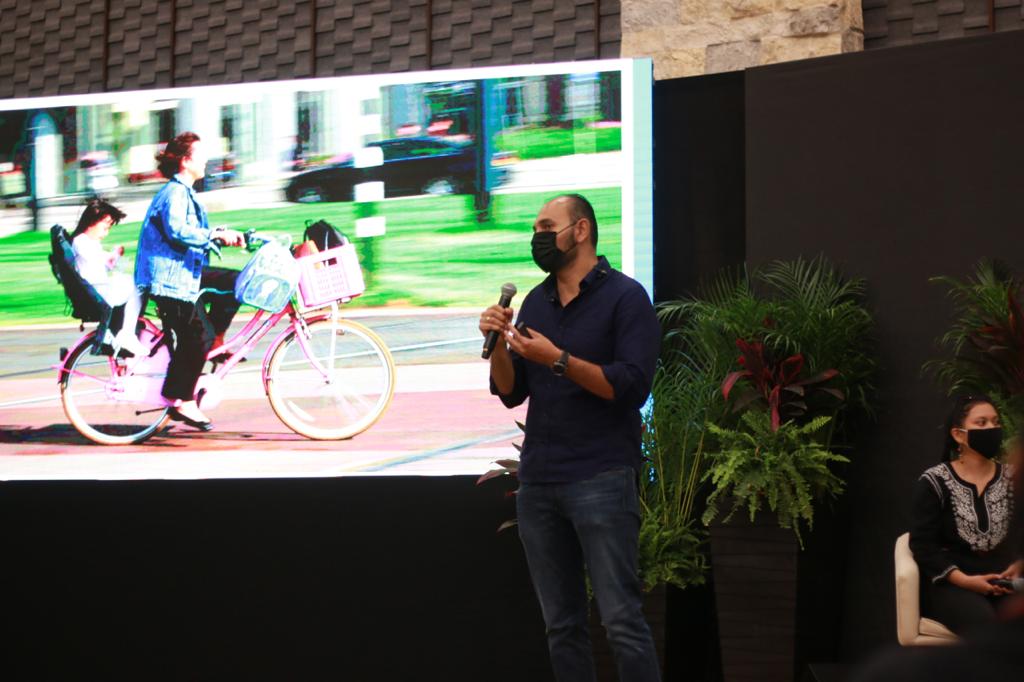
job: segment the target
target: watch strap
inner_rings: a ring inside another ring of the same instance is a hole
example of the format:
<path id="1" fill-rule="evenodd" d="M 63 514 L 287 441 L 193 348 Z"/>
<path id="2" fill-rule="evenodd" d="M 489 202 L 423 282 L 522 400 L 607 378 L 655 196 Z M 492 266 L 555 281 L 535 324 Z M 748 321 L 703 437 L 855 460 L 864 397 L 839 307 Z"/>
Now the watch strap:
<path id="1" fill-rule="evenodd" d="M 567 350 L 563 350 L 559 358 L 553 363 L 552 368 L 553 373 L 558 376 L 564 375 L 567 370 L 570 354 Z"/>

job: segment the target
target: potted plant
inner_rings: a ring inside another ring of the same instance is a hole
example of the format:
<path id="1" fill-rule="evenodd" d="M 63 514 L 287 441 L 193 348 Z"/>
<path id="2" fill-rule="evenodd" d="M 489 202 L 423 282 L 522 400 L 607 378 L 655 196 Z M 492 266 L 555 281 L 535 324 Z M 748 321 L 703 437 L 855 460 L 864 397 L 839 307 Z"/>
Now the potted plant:
<path id="1" fill-rule="evenodd" d="M 815 393 L 828 394 L 838 406 L 846 398 L 842 390 L 825 385 L 840 375 L 833 367 L 809 377 L 804 376 L 805 357 L 800 352 L 778 360 L 772 359 L 763 342 L 738 339 L 736 344 L 740 352 L 737 362 L 742 368 L 729 373 L 722 383 L 721 390 L 724 400 L 733 402 L 733 412 L 741 412 L 740 422 L 733 429 L 713 424 L 707 425 L 718 445 L 707 474 L 713 486 L 703 520 L 708 525 L 716 516 L 720 499 L 731 499 L 732 507 L 722 522 L 728 522 L 738 508 L 745 507 L 752 522 L 761 509 L 772 511 L 782 528 L 792 528 L 801 544 L 800 523 L 813 524 L 813 501 L 836 496 L 842 489 L 842 482 L 829 468 L 830 464 L 850 460 L 827 449 L 831 436 L 824 428 L 834 420 L 831 416 L 820 416 L 801 426 L 796 420 L 807 415 Z"/>
<path id="2" fill-rule="evenodd" d="M 816 504 L 842 491 L 842 480 L 833 468 L 848 460 L 838 452 L 851 414 L 872 414 L 868 396 L 875 367 L 869 341 L 873 320 L 863 304 L 864 282 L 843 277 L 821 257 L 811 261 L 775 262 L 759 270 L 724 273 L 698 297 L 682 300 L 662 309 L 680 343 L 717 382 L 717 405 L 710 406 L 703 454 L 708 470 L 702 475 L 709 488 L 703 519 L 709 525 L 712 567 L 725 679 L 756 663 L 762 679 L 792 679 L 794 673 L 797 563 L 802 527 L 811 528 Z M 767 664 L 762 652 L 774 652 Z"/>

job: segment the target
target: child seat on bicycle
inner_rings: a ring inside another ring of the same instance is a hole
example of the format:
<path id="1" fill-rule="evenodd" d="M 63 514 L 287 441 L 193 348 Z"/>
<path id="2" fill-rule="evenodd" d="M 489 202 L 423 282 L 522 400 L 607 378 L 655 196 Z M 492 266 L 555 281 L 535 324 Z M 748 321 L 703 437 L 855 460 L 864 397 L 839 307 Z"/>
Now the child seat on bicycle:
<path id="1" fill-rule="evenodd" d="M 108 332 L 117 332 L 123 327 L 125 308 L 124 302 L 118 305 L 110 305 L 94 286 L 80 275 L 76 266 L 76 256 L 70 236 L 60 224 L 51 227 L 51 253 L 48 257 L 54 277 L 63 288 L 71 316 L 85 323 L 98 322 L 96 340 L 92 350 L 92 354 L 111 353 L 112 349 Z"/>

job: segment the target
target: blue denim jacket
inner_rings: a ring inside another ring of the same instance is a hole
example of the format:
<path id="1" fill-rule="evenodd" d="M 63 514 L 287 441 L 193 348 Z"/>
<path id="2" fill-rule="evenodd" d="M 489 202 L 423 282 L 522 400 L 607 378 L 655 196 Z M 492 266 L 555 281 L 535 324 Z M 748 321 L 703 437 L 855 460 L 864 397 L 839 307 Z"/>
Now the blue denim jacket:
<path id="1" fill-rule="evenodd" d="M 142 225 L 135 267 L 135 282 L 138 287 L 146 289 L 152 294 L 192 302 L 198 297 L 202 270 L 207 261 L 211 233 L 206 212 L 199 201 L 195 191 L 175 177 L 168 181 L 157 193 L 150 205 Z"/>

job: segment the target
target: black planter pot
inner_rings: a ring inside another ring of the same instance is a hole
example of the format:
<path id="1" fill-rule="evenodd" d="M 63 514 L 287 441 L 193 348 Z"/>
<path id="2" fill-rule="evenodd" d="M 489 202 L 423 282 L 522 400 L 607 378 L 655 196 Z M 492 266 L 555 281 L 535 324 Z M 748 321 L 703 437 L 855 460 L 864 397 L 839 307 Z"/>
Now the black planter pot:
<path id="1" fill-rule="evenodd" d="M 792 530 L 780 528 L 774 514 L 760 513 L 752 523 L 744 510 L 739 510 L 726 525 L 716 522 L 709 526 L 713 577 L 723 677 L 725 682 L 791 682 L 795 675 L 797 594 L 798 542 Z"/>

